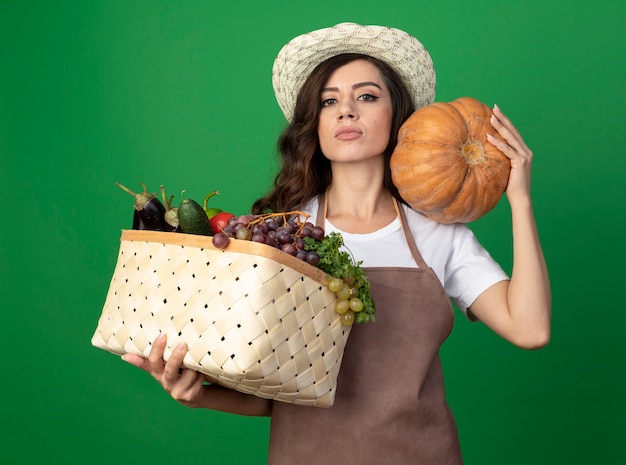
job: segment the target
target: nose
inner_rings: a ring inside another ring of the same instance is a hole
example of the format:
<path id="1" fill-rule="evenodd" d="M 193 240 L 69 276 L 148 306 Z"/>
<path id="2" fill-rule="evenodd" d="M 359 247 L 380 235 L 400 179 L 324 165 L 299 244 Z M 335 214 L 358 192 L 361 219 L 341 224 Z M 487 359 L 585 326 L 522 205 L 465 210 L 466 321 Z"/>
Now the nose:
<path id="1" fill-rule="evenodd" d="M 343 100 L 339 107 L 339 112 L 338 116 L 339 120 L 343 120 L 344 118 L 352 120 L 357 118 L 357 114 L 354 107 L 350 101 Z"/>

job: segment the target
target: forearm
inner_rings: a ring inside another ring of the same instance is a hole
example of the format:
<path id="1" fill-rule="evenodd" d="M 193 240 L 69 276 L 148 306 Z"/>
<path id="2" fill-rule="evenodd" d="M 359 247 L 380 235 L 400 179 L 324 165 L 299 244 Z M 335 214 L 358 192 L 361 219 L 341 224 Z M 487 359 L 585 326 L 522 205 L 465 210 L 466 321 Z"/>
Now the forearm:
<path id="1" fill-rule="evenodd" d="M 530 348 L 542 347 L 547 344 L 550 337 L 551 303 L 551 293 L 548 272 L 538 233 L 530 198 L 510 199 L 512 215 L 513 243 L 513 267 L 507 295 L 509 314 L 519 339 L 518 344 Z"/>
<path id="2" fill-rule="evenodd" d="M 203 386 L 203 394 L 197 402 L 192 404 L 181 403 L 193 408 L 205 408 L 239 415 L 250 416 L 270 416 L 272 409 L 272 401 L 224 387 L 217 384 L 208 384 Z"/>

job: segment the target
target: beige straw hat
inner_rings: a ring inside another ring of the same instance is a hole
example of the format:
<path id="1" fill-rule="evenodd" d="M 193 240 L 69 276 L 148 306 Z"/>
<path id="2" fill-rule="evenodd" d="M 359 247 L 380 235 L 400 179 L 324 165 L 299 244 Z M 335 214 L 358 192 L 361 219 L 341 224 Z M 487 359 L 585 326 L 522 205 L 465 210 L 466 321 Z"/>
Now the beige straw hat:
<path id="1" fill-rule="evenodd" d="M 366 26 L 353 23 L 341 23 L 331 27 L 313 31 L 294 38 L 282 48 L 274 62 L 272 76 L 274 91 L 279 105 L 288 121 L 292 119 L 298 93 L 311 72 L 321 63 L 331 57 L 345 53 L 359 53 L 371 56 L 387 63 L 398 73 L 412 97 L 416 109 L 434 102 L 436 80 L 433 64 L 429 53 L 419 41 L 407 33 L 394 28 L 371 25 Z"/>

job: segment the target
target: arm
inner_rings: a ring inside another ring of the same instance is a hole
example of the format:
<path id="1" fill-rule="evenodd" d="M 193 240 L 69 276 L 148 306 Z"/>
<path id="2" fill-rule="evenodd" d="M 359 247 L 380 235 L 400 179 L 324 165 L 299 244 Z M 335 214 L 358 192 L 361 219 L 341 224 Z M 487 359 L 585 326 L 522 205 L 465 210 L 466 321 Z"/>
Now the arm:
<path id="1" fill-rule="evenodd" d="M 511 160 L 511 170 L 506 192 L 511 207 L 513 240 L 513 267 L 510 281 L 504 281 L 496 284 L 485 291 L 474 301 L 469 310 L 477 317 L 497 333 L 514 344 L 527 349 L 541 348 L 548 343 L 550 336 L 551 304 L 551 293 L 547 269 L 537 231 L 530 195 L 530 180 L 532 160 L 532 153 L 525 144 L 519 133 L 506 116 L 495 105 L 491 124 L 506 141 L 506 143 L 488 135 L 488 140 Z"/>
<path id="2" fill-rule="evenodd" d="M 148 360 L 136 354 L 125 354 L 121 359 L 151 374 L 174 399 L 183 405 L 192 408 L 204 408 L 248 416 L 271 416 L 272 401 L 246 394 L 214 384 L 206 385 L 204 375 L 198 372 L 187 369 L 180 371 L 187 348 L 183 343 L 176 347 L 166 363 L 163 359 L 163 355 L 166 345 L 166 338 L 163 333 L 154 341 Z"/>

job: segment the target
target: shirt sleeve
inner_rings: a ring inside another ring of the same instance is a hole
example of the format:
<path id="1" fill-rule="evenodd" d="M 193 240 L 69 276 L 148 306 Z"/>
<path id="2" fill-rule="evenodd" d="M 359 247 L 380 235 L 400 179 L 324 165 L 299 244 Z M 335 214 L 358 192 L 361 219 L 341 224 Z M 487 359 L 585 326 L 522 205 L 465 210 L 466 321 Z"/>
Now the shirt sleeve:
<path id="1" fill-rule="evenodd" d="M 487 289 L 498 282 L 510 279 L 507 274 L 478 241 L 474 234 L 466 225 L 458 224 L 455 228 L 452 244 L 446 265 L 446 269 L 444 286 L 451 299 L 459 309 L 467 315 L 467 310 L 479 295 Z"/>

